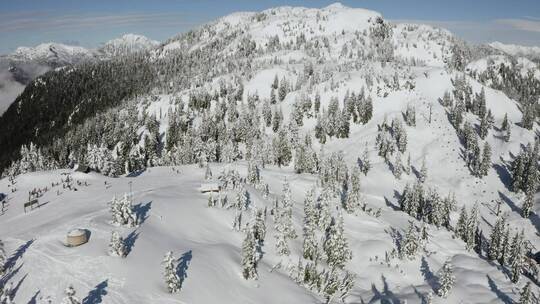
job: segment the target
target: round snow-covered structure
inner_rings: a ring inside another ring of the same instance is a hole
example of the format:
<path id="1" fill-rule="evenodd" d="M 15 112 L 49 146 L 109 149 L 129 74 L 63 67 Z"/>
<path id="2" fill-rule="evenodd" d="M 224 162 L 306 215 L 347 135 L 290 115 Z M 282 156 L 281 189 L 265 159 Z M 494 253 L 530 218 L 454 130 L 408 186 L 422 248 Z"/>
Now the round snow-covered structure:
<path id="1" fill-rule="evenodd" d="M 67 235 L 67 246 L 72 247 L 79 246 L 88 242 L 88 234 L 86 230 L 77 228 L 70 231 Z"/>

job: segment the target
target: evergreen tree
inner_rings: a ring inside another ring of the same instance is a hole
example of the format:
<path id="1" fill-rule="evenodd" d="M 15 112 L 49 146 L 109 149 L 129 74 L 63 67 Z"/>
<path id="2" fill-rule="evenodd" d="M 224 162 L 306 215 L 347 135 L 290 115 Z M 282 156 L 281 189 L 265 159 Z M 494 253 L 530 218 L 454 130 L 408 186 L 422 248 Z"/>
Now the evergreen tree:
<path id="1" fill-rule="evenodd" d="M 276 89 L 278 89 L 279 85 L 279 80 L 277 74 L 276 74 L 274 78 L 273 82 L 271 86 L 271 88 Z"/>
<path id="2" fill-rule="evenodd" d="M 292 207 L 293 203 L 292 198 L 289 181 L 285 180 L 283 184 L 283 191 L 282 206 L 279 217 L 282 223 L 281 227 L 287 238 L 293 239 L 297 237 L 296 233 L 294 229 L 292 217 Z"/>
<path id="3" fill-rule="evenodd" d="M 318 118 L 318 113 L 320 112 L 321 98 L 320 94 L 318 91 L 315 96 L 314 107 L 315 114 Z"/>
<path id="4" fill-rule="evenodd" d="M 371 163 L 370 163 L 368 147 L 366 142 L 365 148 L 361 158 L 360 161 L 360 168 L 362 172 L 364 175 L 368 175 L 367 174 L 371 168 Z"/>
<path id="5" fill-rule="evenodd" d="M 277 100 L 276 99 L 276 95 L 275 90 L 276 89 L 272 88 L 270 94 L 270 103 L 272 104 L 276 104 Z"/>
<path id="6" fill-rule="evenodd" d="M 512 128 L 508 127 L 503 135 L 503 139 L 505 142 L 509 142 L 509 141 L 511 137 L 511 129 Z"/>
<path id="7" fill-rule="evenodd" d="M 426 181 L 427 177 L 427 168 L 425 158 L 425 156 L 422 161 L 422 165 L 419 176 L 419 180 L 422 184 L 423 183 Z"/>
<path id="8" fill-rule="evenodd" d="M 263 105 L 262 112 L 263 119 L 265 123 L 266 127 L 270 127 L 272 123 L 272 112 L 269 101 L 267 101 L 269 100 L 265 101 Z"/>
<path id="9" fill-rule="evenodd" d="M 500 258 L 502 254 L 504 243 L 504 236 L 506 224 L 505 215 L 501 216 L 503 217 L 498 218 L 493 226 L 488 246 L 488 258 L 492 260 L 496 260 Z"/>
<path id="10" fill-rule="evenodd" d="M 438 278 L 439 276 L 439 284 L 437 292 L 440 297 L 446 298 L 451 290 L 455 283 L 455 277 L 453 273 L 452 265 L 451 265 L 450 261 L 446 261 L 439 273 Z"/>
<path id="11" fill-rule="evenodd" d="M 112 223 L 116 225 L 122 226 L 133 227 L 138 224 L 138 220 L 132 206 L 131 200 L 126 193 L 125 193 L 122 199 L 118 200 L 114 196 L 110 204 L 110 209 L 112 216 Z"/>
<path id="12" fill-rule="evenodd" d="M 417 232 L 417 228 L 412 221 L 409 221 L 409 226 L 405 235 L 401 249 L 402 256 L 403 256 L 411 260 L 415 258 L 418 251 L 420 247 L 419 240 L 420 239 Z"/>
<path id="13" fill-rule="evenodd" d="M 480 173 L 480 177 L 485 176 L 488 174 L 489 169 L 491 166 L 491 148 L 487 141 L 486 141 L 483 148 L 482 160 L 481 161 L 479 173 Z"/>
<path id="14" fill-rule="evenodd" d="M 507 113 L 505 113 L 503 120 L 501 124 L 501 130 L 504 131 L 505 131 L 510 128 L 510 125 L 508 119 Z"/>
<path id="15" fill-rule="evenodd" d="M 347 241 L 344 235 L 343 223 L 343 219 L 340 212 L 337 220 L 333 219 L 327 231 L 326 230 L 325 240 L 323 244 L 323 248 L 326 254 L 327 262 L 330 267 L 334 267 L 343 268 L 346 262 L 352 258 L 352 254 L 348 247 Z"/>
<path id="16" fill-rule="evenodd" d="M 292 153 L 288 135 L 285 129 L 281 128 L 278 133 L 277 137 L 274 138 L 273 142 L 273 146 L 275 158 L 275 163 L 279 166 L 285 165 L 285 166 L 289 164 L 292 158 Z"/>
<path id="17" fill-rule="evenodd" d="M 303 236 L 303 258 L 311 260 L 315 260 L 318 254 L 318 246 L 315 235 L 315 231 L 317 216 L 315 208 L 315 189 L 310 189 L 306 194 L 304 201 L 304 211 Z"/>
<path id="18" fill-rule="evenodd" d="M 117 231 L 113 231 L 111 235 L 111 239 L 109 245 L 109 254 L 113 256 L 125 257 L 127 254 L 127 250 L 125 245 L 124 240 Z"/>
<path id="19" fill-rule="evenodd" d="M 522 229 L 521 233 L 516 233 L 513 239 L 511 247 L 511 254 L 509 259 L 509 263 L 511 270 L 511 281 L 514 283 L 518 283 L 521 274 L 523 270 L 526 250 L 527 250 L 524 237 L 524 232 Z"/>
<path id="20" fill-rule="evenodd" d="M 534 190 L 533 192 L 531 187 L 531 190 L 527 191 L 525 197 L 522 207 L 522 215 L 524 218 L 528 218 L 530 215 L 532 211 L 534 203 Z"/>
<path id="21" fill-rule="evenodd" d="M 360 169 L 356 166 L 352 171 L 348 183 L 347 190 L 345 198 L 344 209 L 349 213 L 353 213 L 361 205 L 362 201 L 362 197 L 360 183 Z"/>
<path id="22" fill-rule="evenodd" d="M 531 283 L 529 282 L 527 282 L 520 292 L 520 296 L 519 303 L 522 304 L 531 304 L 535 303 L 532 301 L 536 299 L 535 298 L 531 291 Z"/>
<path id="23" fill-rule="evenodd" d="M 283 77 L 280 82 L 278 90 L 278 98 L 281 103 L 285 98 L 288 92 L 288 89 L 287 80 Z"/>
<path id="24" fill-rule="evenodd" d="M 394 176 L 398 179 L 400 179 L 402 174 L 403 168 L 403 166 L 401 160 L 401 154 L 396 152 L 395 159 L 393 166 L 393 172 Z"/>
<path id="25" fill-rule="evenodd" d="M 265 214 L 263 210 L 257 209 L 256 211 L 255 218 L 255 222 L 253 226 L 253 235 L 256 241 L 261 244 L 265 242 L 264 241 L 266 235 L 266 231 Z"/>
<path id="26" fill-rule="evenodd" d="M 175 293 L 180 291 L 181 285 L 181 280 L 176 271 L 175 259 L 174 259 L 172 251 L 166 252 L 166 254 L 162 263 L 164 266 L 164 278 L 167 289 L 169 293 Z"/>
<path id="27" fill-rule="evenodd" d="M 251 279 L 257 279 L 258 275 L 257 272 L 257 248 L 254 236 L 254 233 L 252 227 L 246 231 L 246 235 L 242 244 L 242 272 L 244 279 L 248 280 Z"/>

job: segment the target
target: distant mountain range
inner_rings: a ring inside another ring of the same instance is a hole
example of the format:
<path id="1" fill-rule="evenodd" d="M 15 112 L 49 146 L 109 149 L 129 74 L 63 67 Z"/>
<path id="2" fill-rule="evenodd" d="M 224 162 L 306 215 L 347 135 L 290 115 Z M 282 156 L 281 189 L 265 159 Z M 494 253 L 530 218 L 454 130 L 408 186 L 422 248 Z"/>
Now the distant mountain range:
<path id="1" fill-rule="evenodd" d="M 22 91 L 26 85 L 36 77 L 52 69 L 68 66 L 90 61 L 101 60 L 105 60 L 115 56 L 120 56 L 150 49 L 159 45 L 158 41 L 152 40 L 144 36 L 132 34 L 126 34 L 121 37 L 109 41 L 102 46 L 96 49 L 89 49 L 82 47 L 50 42 L 40 44 L 34 47 L 18 47 L 13 53 L 0 56 L 0 116 Z"/>

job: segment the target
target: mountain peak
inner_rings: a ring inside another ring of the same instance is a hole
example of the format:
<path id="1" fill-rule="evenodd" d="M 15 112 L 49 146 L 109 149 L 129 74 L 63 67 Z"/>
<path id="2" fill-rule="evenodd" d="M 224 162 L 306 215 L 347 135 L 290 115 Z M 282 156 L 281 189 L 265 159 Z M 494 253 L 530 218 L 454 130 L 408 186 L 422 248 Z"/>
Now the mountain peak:
<path id="1" fill-rule="evenodd" d="M 327 10 L 341 10 L 350 8 L 346 6 L 339 2 L 335 2 L 335 3 L 329 5 L 322 9 Z"/>
<path id="2" fill-rule="evenodd" d="M 145 36 L 131 33 L 128 33 L 118 38 L 110 40 L 102 47 L 98 50 L 110 56 L 123 55 L 149 49 L 159 45 L 159 41 L 152 40 Z"/>

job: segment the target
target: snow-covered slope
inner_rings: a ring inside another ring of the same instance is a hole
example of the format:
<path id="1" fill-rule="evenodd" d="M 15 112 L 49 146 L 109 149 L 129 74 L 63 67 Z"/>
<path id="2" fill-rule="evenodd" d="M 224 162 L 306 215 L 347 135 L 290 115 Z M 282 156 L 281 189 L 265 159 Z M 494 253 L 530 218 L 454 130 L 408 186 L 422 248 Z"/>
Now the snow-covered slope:
<path id="1" fill-rule="evenodd" d="M 207 206 L 208 195 L 201 194 L 198 189 L 205 181 L 204 170 L 192 165 L 173 168 L 152 168 L 134 178 L 125 177 L 113 179 L 94 174 L 72 173 L 77 192 L 62 188 L 61 180 L 66 178 L 66 170 L 27 174 L 16 179 L 17 192 L 10 194 L 6 213 L 0 217 L 0 230 L 10 258 L 8 271 L 9 281 L 17 285 L 15 303 L 25 303 L 35 297 L 51 297 L 54 302 L 59 302 L 67 285 L 73 284 L 79 298 L 89 303 L 126 303 L 239 303 L 316 303 L 323 300 L 288 278 L 290 268 L 296 265 L 302 246 L 303 201 L 306 191 L 316 183 L 310 175 L 295 175 L 290 170 L 273 167 L 262 170 L 261 176 L 270 187 L 270 199 L 264 199 L 258 191 L 248 186 L 253 207 L 271 209 L 274 197 L 280 196 L 284 178 L 289 179 L 292 189 L 294 226 L 300 237 L 289 244 L 293 254 L 289 257 L 276 256 L 272 215 L 267 215 L 267 237 L 262 248 L 263 254 L 258 266 L 259 278 L 256 282 L 242 279 L 240 263 L 243 233 L 231 230 L 234 210 Z M 455 266 L 456 286 L 450 298 L 433 303 L 500 303 L 499 295 L 493 288 L 511 298 L 514 288 L 505 276 L 487 261 L 464 249 L 462 241 L 454 240 L 448 231 L 429 228 L 430 240 L 427 250 L 434 253 L 410 262 L 391 259 L 388 266 L 383 257 L 394 248 L 391 229 L 406 229 L 409 218 L 385 205 L 385 198 L 378 189 L 388 177 L 377 170 L 366 178 L 365 188 L 369 207 L 382 209 L 381 216 L 377 218 L 364 213 L 345 216 L 346 233 L 353 255 L 349 268 L 358 277 L 347 303 L 397 301 L 420 304 L 422 296 L 432 290 L 433 276 L 448 257 Z M 121 196 L 131 185 L 134 191 L 133 199 L 137 212 L 144 220 L 137 228 L 120 228 L 110 224 L 109 202 L 113 196 Z M 163 283 L 161 260 L 169 249 L 184 264 L 181 271 L 185 276 L 180 294 L 168 294 Z M 109 256 L 107 248 L 112 230 L 119 231 L 129 242 L 129 255 L 125 258 Z M 64 247 L 67 232 L 76 227 L 91 231 L 89 243 L 73 248 Z M 24 214 L 22 204 L 28 192 L 36 187 L 49 189 L 40 199 L 41 206 Z M 221 170 L 236 169 L 245 177 L 246 169 L 243 164 L 228 165 L 210 164 L 215 179 Z M 233 203 L 236 190 L 223 192 Z M 0 180 L 0 189 L 8 190 L 8 180 Z M 243 222 L 247 224 L 251 216 L 249 209 L 244 213 Z M 61 184 L 51 188 L 51 182 Z"/>

